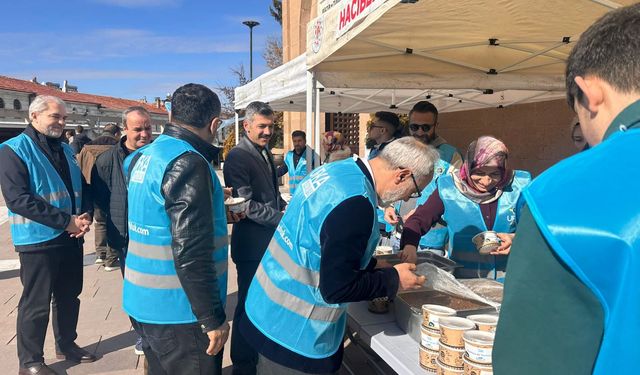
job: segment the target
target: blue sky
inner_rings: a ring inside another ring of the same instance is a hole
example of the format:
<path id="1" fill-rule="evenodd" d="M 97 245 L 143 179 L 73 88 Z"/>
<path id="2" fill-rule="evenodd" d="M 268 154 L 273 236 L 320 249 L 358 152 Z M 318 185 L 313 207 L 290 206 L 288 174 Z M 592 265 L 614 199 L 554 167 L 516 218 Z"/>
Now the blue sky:
<path id="1" fill-rule="evenodd" d="M 262 57 L 262 50 L 268 37 L 281 35 L 281 28 L 269 13 L 270 0 L 194 0 L 64 0 L 60 1 L 32 0 L 15 0 L 3 4 L 3 19 L 0 32 L 0 74 L 28 80 L 37 75 L 39 81 L 61 82 L 66 79 L 70 84 L 78 86 L 80 92 L 135 99 L 145 96 L 151 101 L 156 96 L 163 97 L 183 83 L 192 82 L 205 84 L 212 88 L 236 83 L 229 69 L 243 62 L 248 76 L 249 60 L 249 29 L 241 23 L 247 19 L 257 20 L 262 24 L 254 29 L 254 78 L 268 70 Z"/>

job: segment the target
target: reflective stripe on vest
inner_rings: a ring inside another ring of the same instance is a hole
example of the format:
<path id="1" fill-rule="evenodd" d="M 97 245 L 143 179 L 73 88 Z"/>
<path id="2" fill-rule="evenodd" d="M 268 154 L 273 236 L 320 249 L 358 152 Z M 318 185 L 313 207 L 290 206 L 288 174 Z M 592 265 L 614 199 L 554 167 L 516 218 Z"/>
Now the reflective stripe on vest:
<path id="1" fill-rule="evenodd" d="M 307 163 L 306 158 L 307 154 L 305 150 L 304 154 L 299 159 L 298 164 L 294 166 L 294 151 L 289 151 L 286 155 L 284 161 L 287 166 L 288 170 L 289 180 L 289 186 L 290 194 L 293 195 L 297 187 L 307 174 Z M 315 158 L 313 150 L 312 151 L 312 165 L 313 163 L 313 159 Z"/>
<path id="2" fill-rule="evenodd" d="M 197 320 L 192 311 L 191 306 L 176 273 L 172 247 L 171 223 L 164 206 L 165 201 L 161 191 L 161 186 L 167 167 L 178 157 L 187 152 L 198 153 L 189 143 L 162 134 L 153 144 L 143 147 L 127 158 L 124 165 L 126 176 L 132 159 L 137 153 L 141 154 L 130 174 L 128 194 L 128 231 L 130 240 L 126 259 L 125 278 L 123 290 L 123 308 L 131 316 L 140 322 L 156 324 L 175 324 L 192 323 Z M 211 253 L 217 280 L 217 296 L 225 305 L 227 286 L 227 274 L 228 238 L 225 208 L 223 202 L 223 191 L 214 170 L 210 167 L 213 190 L 212 210 L 214 219 L 211 239 L 212 249 Z"/>
<path id="3" fill-rule="evenodd" d="M 258 267 L 255 277 L 257 281 L 270 299 L 277 304 L 290 310 L 298 315 L 308 317 L 313 320 L 318 320 L 328 322 L 336 322 L 345 312 L 345 307 L 335 307 L 317 306 L 293 295 L 277 287 L 270 279 L 264 270 L 262 263 Z"/>
<path id="4" fill-rule="evenodd" d="M 444 218 L 448 224 L 450 257 L 465 267 L 455 270 L 455 276 L 461 278 L 470 278 L 487 277 L 496 278 L 496 270 L 505 271 L 508 256 L 480 255 L 472 241 L 473 236 L 487 230 L 479 205 L 466 197 L 455 187 L 452 174 L 440 176 L 437 183 L 439 193 L 444 205 Z M 522 190 L 531 180 L 530 173 L 523 171 L 515 171 L 513 181 L 503 189 L 503 192 L 498 200 L 498 207 L 493 227 L 494 231 L 501 233 L 514 233 L 524 200 L 520 198 Z"/>
<path id="5" fill-rule="evenodd" d="M 70 215 L 80 213 L 82 201 L 82 181 L 81 172 L 72 150 L 68 145 L 63 143 L 62 147 L 69 170 L 73 191 L 73 201 L 65 184 L 60 175 L 40 148 L 30 137 L 23 133 L 1 144 L 11 148 L 27 167 L 30 180 L 30 192 L 53 206 L 58 208 Z M 11 227 L 13 245 L 29 245 L 44 242 L 55 238 L 62 234 L 65 230 L 52 228 L 10 211 L 8 214 Z M 74 205 L 76 212 L 71 212 Z"/>
<path id="6" fill-rule="evenodd" d="M 375 190 L 353 159 L 347 159 L 325 165 L 313 171 L 302 183 L 299 190 L 287 209 L 263 257 L 250 287 L 245 305 L 246 314 L 256 328 L 273 341 L 290 350 L 310 358 L 325 358 L 335 353 L 342 341 L 346 322 L 346 304 L 330 304 L 323 300 L 319 287 L 321 252 L 319 240 L 319 232 L 326 217 L 337 205 L 354 196 L 362 196 L 368 199 L 373 209 L 377 203 Z M 367 243 L 367 249 L 360 262 L 360 269 L 364 269 L 368 264 L 378 241 L 377 218 L 372 218 L 371 233 Z"/>

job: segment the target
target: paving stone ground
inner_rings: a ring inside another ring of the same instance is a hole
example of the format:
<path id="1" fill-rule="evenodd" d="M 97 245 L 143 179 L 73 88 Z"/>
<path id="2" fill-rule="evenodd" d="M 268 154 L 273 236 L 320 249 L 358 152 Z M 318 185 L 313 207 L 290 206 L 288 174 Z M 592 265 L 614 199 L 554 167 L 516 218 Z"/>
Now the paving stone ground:
<path id="1" fill-rule="evenodd" d="M 55 358 L 53 334 L 50 323 L 45 344 L 45 362 L 60 374 L 80 375 L 89 374 L 118 374 L 126 375 L 143 374 L 143 356 L 134 355 L 133 348 L 136 338 L 128 318 L 121 308 L 122 279 L 119 271 L 106 272 L 103 267 L 95 264 L 95 252 L 93 231 L 86 236 L 84 251 L 84 279 L 78 327 L 78 344 L 96 354 L 99 358 L 96 362 L 88 364 L 77 364 Z M 4 201 L 0 193 L 0 375 L 18 373 L 18 362 L 16 348 L 16 322 L 17 306 L 22 290 L 19 278 L 19 261 L 11 243 L 8 221 L 3 221 Z M 343 366 L 340 374 L 374 374 L 373 370 L 360 349 L 348 344 L 345 351 L 345 360 L 350 370 Z M 227 306 L 227 317 L 231 320 L 236 303 L 237 287 L 235 266 L 230 260 Z M 223 366 L 223 374 L 231 374 L 231 366 L 228 341 L 225 347 Z"/>

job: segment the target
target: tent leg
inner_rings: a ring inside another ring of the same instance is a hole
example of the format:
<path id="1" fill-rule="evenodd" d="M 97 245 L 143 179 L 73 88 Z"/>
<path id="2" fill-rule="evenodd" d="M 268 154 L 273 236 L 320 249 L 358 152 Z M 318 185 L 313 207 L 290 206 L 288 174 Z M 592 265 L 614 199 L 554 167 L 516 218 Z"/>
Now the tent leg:
<path id="1" fill-rule="evenodd" d="M 320 115 L 321 115 L 320 108 L 320 91 L 316 88 L 317 82 L 314 78 L 315 107 L 315 138 L 314 149 L 319 151 L 321 146 L 321 141 L 323 133 L 321 130 Z"/>
<path id="2" fill-rule="evenodd" d="M 313 103 L 314 105 L 313 96 L 315 88 L 315 72 L 306 71 L 306 131 L 307 139 L 313 140 Z M 312 156 L 312 152 L 311 147 L 307 147 L 307 154 L 306 156 L 307 160 L 311 160 Z M 307 163 L 307 173 L 310 173 L 312 169 L 312 163 Z M 310 144 L 314 144 L 311 141 Z"/>
<path id="3" fill-rule="evenodd" d="M 235 112 L 235 144 L 236 146 L 239 142 L 239 116 L 237 112 Z"/>

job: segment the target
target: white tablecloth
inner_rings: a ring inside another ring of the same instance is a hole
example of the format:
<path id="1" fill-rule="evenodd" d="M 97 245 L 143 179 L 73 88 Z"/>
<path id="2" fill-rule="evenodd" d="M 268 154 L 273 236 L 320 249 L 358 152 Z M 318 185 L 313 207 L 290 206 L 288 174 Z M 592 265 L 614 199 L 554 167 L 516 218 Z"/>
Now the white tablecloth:
<path id="1" fill-rule="evenodd" d="M 363 341 L 374 351 L 395 371 L 400 375 L 407 374 L 424 374 L 427 372 L 419 365 L 419 344 L 398 327 L 392 310 L 385 314 L 373 314 L 367 310 L 367 302 L 351 303 L 348 309 L 348 324 L 350 329 L 358 333 Z"/>

